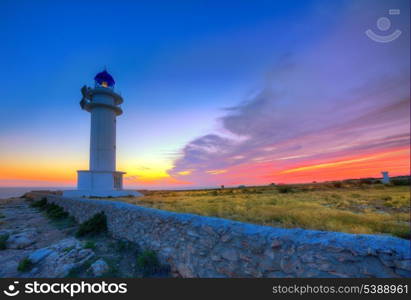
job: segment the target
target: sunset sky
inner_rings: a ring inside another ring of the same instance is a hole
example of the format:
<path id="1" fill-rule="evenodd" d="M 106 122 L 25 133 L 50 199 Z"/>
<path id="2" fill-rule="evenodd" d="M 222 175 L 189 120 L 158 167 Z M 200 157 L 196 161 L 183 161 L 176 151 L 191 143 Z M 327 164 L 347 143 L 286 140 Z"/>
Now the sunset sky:
<path id="1" fill-rule="evenodd" d="M 327 0 L 241 1 L 16 1 L 0 1 L 1 46 L 0 51 L 0 81 L 2 85 L 2 106 L 0 110 L 0 186 L 76 186 L 76 170 L 88 169 L 90 114 L 80 109 L 81 88 L 84 84 L 93 85 L 93 76 L 106 67 L 116 80 L 116 89 L 124 97 L 123 114 L 117 119 L 117 169 L 127 172 L 124 186 L 142 188 L 172 188 L 250 185 L 320 181 L 367 177 L 380 177 L 380 171 L 389 171 L 391 175 L 408 175 L 410 171 L 410 9 L 408 0 L 331 1 Z M 403 33 L 390 43 L 377 43 L 364 34 L 368 28 L 381 35 L 387 35 L 398 29 Z M 383 33 L 375 23 L 381 17 L 389 17 L 392 26 Z M 400 15 L 388 15 L 388 9 L 400 9 Z"/>

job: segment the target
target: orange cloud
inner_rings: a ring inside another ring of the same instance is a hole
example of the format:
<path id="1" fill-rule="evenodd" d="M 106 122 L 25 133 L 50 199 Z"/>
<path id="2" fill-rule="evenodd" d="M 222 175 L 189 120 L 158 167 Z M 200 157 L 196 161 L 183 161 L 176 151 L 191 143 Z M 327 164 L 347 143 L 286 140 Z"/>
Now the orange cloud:
<path id="1" fill-rule="evenodd" d="M 182 176 L 191 174 L 192 172 L 192 170 L 188 170 L 186 171 L 182 171 L 177 173 L 178 175 L 182 175 Z"/>
<path id="2" fill-rule="evenodd" d="M 387 151 L 371 154 L 353 157 L 346 157 L 327 162 L 306 162 L 304 165 L 282 170 L 272 174 L 269 177 L 286 182 L 304 182 L 315 181 L 338 180 L 350 178 L 373 177 L 381 177 L 380 172 L 384 170 L 389 171 L 391 175 L 402 175 L 410 173 L 410 148 L 403 148 L 401 149 L 394 149 Z"/>
<path id="3" fill-rule="evenodd" d="M 162 187 L 162 188 L 166 187 L 181 186 L 192 185 L 192 183 L 187 181 L 185 181 L 168 176 L 169 177 L 155 178 L 148 178 L 136 176 L 126 176 L 125 179 L 125 186 L 142 188 L 157 187 Z"/>
<path id="4" fill-rule="evenodd" d="M 206 171 L 206 173 L 214 175 L 222 174 L 227 172 L 227 170 L 208 170 L 210 171 Z"/>

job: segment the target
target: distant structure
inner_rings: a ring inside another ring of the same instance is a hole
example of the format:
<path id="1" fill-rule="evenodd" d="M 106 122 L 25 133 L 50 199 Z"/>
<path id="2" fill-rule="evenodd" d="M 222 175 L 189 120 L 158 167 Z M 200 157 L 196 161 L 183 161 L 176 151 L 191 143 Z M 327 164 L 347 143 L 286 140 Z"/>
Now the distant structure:
<path id="1" fill-rule="evenodd" d="M 122 110 L 119 105 L 123 102 L 123 98 L 114 91 L 115 82 L 112 76 L 105 70 L 94 77 L 95 83 L 94 89 L 83 85 L 81 91 L 83 96 L 80 102 L 80 107 L 91 114 L 90 156 L 89 166 L 89 170 L 81 170 L 77 171 L 77 190 L 68 190 L 63 192 L 63 196 L 71 196 L 84 197 L 95 196 L 99 197 L 138 196 L 143 195 L 135 191 L 127 190 L 123 190 L 123 175 L 125 172 L 116 171 L 116 116 L 122 115 Z"/>
<path id="2" fill-rule="evenodd" d="M 384 184 L 389 184 L 390 182 L 389 172 L 387 171 L 382 171 L 381 173 L 383 177 L 384 178 L 380 181 Z"/>

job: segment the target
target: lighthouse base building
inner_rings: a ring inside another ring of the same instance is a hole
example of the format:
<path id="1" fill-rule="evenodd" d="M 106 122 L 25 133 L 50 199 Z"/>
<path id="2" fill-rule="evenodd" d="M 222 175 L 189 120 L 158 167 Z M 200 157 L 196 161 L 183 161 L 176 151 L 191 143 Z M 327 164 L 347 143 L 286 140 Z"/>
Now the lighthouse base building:
<path id="1" fill-rule="evenodd" d="M 78 170 L 77 173 L 77 190 L 67 190 L 63 191 L 63 196 L 76 197 L 111 197 L 132 196 L 136 197 L 138 196 L 142 196 L 142 194 L 136 191 L 132 190 L 127 190 L 123 189 L 122 184 L 122 177 L 125 172 L 118 172 L 100 171 Z"/>
<path id="2" fill-rule="evenodd" d="M 90 148 L 90 170 L 81 170 L 77 171 L 77 190 L 65 190 L 62 196 L 89 197 L 109 197 L 132 196 L 142 196 L 142 194 L 136 191 L 123 189 L 123 175 L 125 172 L 116 171 L 116 117 L 122 114 L 122 110 L 119 105 L 123 102 L 123 98 L 118 94 L 114 92 L 114 87 L 115 81 L 107 71 L 103 71 L 95 76 L 95 88 L 84 86 L 81 90 L 83 97 L 80 103 L 81 108 L 91 113 Z"/>

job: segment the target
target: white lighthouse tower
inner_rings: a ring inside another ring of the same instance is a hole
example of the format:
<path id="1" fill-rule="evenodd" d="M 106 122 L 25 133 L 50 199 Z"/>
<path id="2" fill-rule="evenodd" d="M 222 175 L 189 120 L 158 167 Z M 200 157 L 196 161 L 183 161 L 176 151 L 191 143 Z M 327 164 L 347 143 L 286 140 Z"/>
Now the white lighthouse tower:
<path id="1" fill-rule="evenodd" d="M 95 76 L 95 85 L 93 89 L 84 85 L 81 90 L 83 97 L 80 103 L 82 109 L 91 113 L 90 153 L 89 170 L 81 170 L 77 171 L 77 190 L 68 190 L 63 192 L 63 196 L 91 197 L 90 196 L 104 197 L 133 196 L 141 196 L 139 192 L 128 190 L 123 190 L 123 175 L 125 172 L 116 171 L 116 117 L 122 114 L 122 110 L 119 105 L 123 102 L 123 98 L 114 91 L 115 82 L 112 76 L 105 70 Z"/>

